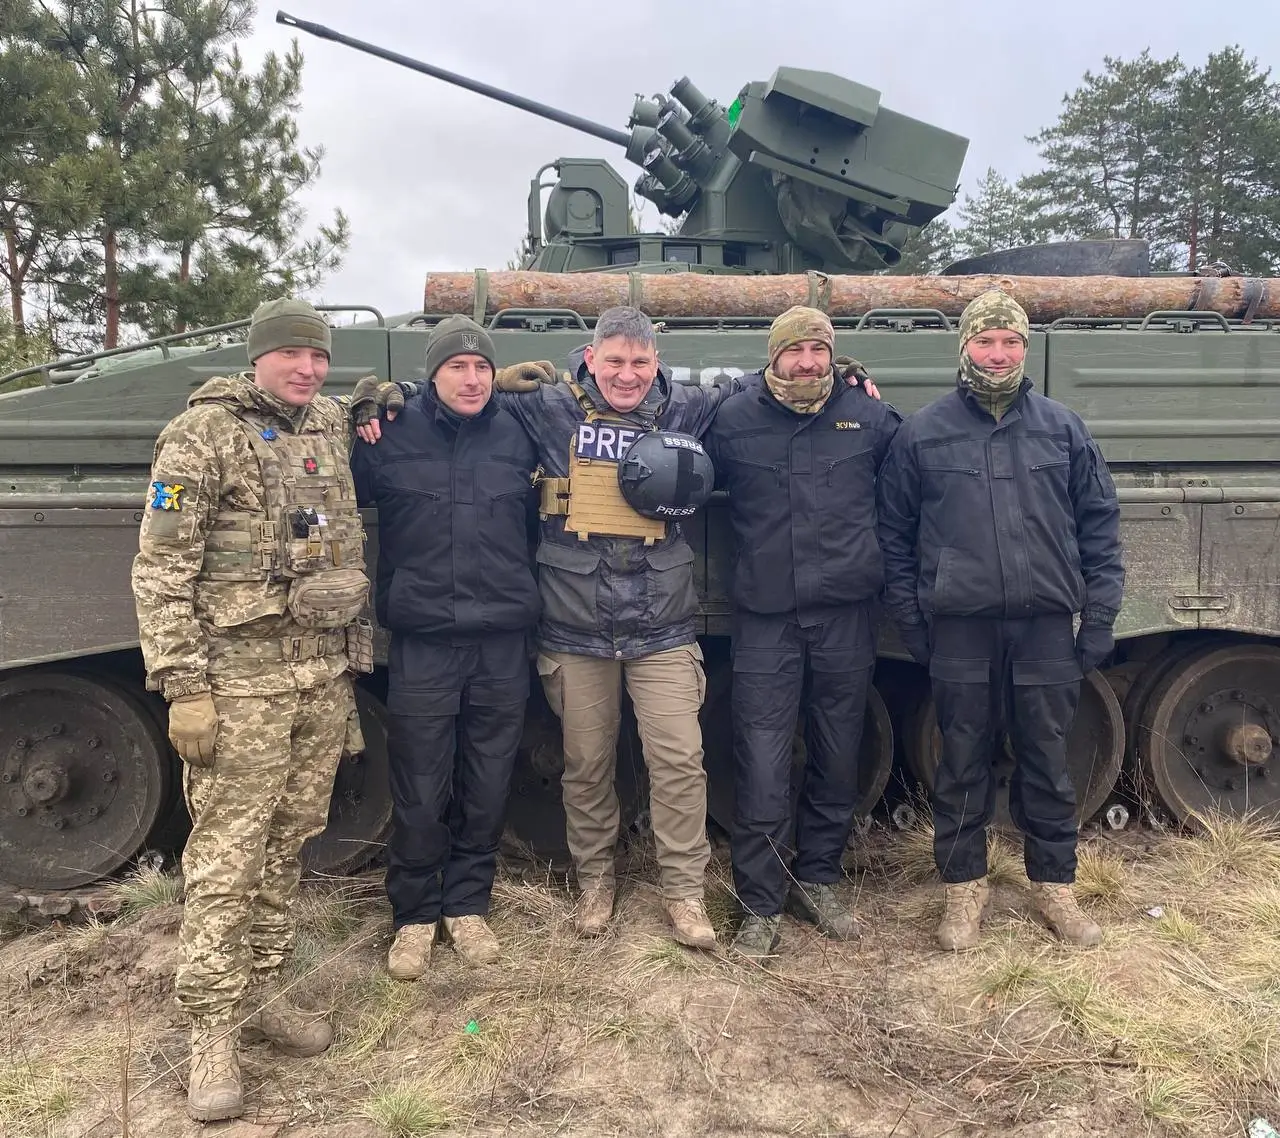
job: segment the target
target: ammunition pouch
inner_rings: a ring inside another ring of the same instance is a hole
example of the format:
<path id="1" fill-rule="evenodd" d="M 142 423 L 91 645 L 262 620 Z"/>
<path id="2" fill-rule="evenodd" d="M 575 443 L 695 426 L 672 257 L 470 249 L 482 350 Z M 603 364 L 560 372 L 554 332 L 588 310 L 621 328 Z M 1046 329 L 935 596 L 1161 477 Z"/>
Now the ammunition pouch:
<path id="1" fill-rule="evenodd" d="M 348 666 L 350 671 L 357 674 L 370 674 L 374 669 L 374 634 L 372 622 L 366 618 L 358 618 L 347 625 L 345 631 Z"/>
<path id="2" fill-rule="evenodd" d="M 562 478 L 540 477 L 536 483 L 540 492 L 539 507 L 540 517 L 544 520 L 551 516 L 566 516 L 569 511 L 570 478 Z"/>
<path id="3" fill-rule="evenodd" d="M 289 612 L 302 627 L 312 629 L 343 628 L 355 620 L 365 608 L 368 595 L 368 580 L 363 572 L 357 569 L 326 569 L 293 579 L 289 585 L 287 604 Z"/>

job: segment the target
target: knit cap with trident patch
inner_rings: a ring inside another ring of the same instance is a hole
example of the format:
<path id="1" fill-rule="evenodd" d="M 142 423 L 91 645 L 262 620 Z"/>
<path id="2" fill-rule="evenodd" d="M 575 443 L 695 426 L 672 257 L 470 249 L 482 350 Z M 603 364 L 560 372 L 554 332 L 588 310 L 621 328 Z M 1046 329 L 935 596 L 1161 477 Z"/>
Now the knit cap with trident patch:
<path id="1" fill-rule="evenodd" d="M 817 414 L 822 408 L 833 390 L 834 374 L 830 366 L 824 375 L 784 379 L 773 371 L 779 356 L 789 347 L 807 341 L 822 342 L 834 355 L 834 329 L 828 316 L 818 309 L 802 306 L 793 306 L 777 317 L 771 324 L 768 341 L 769 365 L 764 374 L 765 382 L 773 396 L 786 407 L 800 414 Z"/>

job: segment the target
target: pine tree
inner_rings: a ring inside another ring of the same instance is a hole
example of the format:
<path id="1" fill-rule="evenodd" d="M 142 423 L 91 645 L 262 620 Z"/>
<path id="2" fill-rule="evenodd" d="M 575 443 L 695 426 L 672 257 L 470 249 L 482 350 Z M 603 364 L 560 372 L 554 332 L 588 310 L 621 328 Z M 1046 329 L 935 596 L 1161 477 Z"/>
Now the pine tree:
<path id="1" fill-rule="evenodd" d="M 350 235 L 342 212 L 307 236 L 295 194 L 319 175 L 321 152 L 299 147 L 296 120 L 302 61 L 296 42 L 283 58 L 270 53 L 257 73 L 246 70 L 233 42 L 249 30 L 255 4 L 246 0 L 42 0 L 39 17 L 6 26 L 5 49 L 18 46 L 62 77 L 85 123 L 79 142 L 55 150 L 69 166 L 61 178 L 79 211 L 74 225 L 45 251 L 44 276 L 56 290 L 59 337 L 116 346 L 123 322 L 157 333 L 240 317 L 264 297 L 311 290 L 338 265 Z M 30 12 L 29 0 L 0 0 L 0 4 Z M 37 160 L 20 163 L 29 178 Z"/>
<path id="2" fill-rule="evenodd" d="M 296 41 L 282 58 L 270 52 L 256 73 L 247 71 L 237 49 L 212 41 L 162 84 L 160 107 L 173 151 L 172 166 L 175 189 L 165 214 L 157 219 L 153 246 L 125 287 L 130 318 L 155 334 L 235 319 L 266 298 L 311 290 L 338 265 L 349 240 L 349 225 L 341 210 L 311 238 L 302 236 L 303 213 L 296 203 L 296 194 L 318 178 L 323 150 L 299 148 L 296 120 L 303 62 Z"/>
<path id="3" fill-rule="evenodd" d="M 1173 190 L 1170 142 L 1175 116 L 1175 102 L 1182 65 L 1179 59 L 1156 60 L 1146 50 L 1134 61 L 1105 58 L 1102 74 L 1085 73 L 1083 85 L 1065 97 L 1058 122 L 1028 139 L 1039 146 L 1044 170 L 1019 182 L 1021 189 L 1044 205 L 1043 220 L 1054 235 L 1064 238 L 1110 237 L 1149 239 L 1155 264 L 1167 262 L 1171 245 L 1166 226 Z"/>
<path id="4" fill-rule="evenodd" d="M 955 260 L 955 232 L 945 217 L 939 217 L 912 234 L 902 246 L 902 256 L 898 263 L 885 270 L 887 275 L 923 275 L 936 274 Z"/>
<path id="5" fill-rule="evenodd" d="M 954 234 L 957 256 L 966 258 L 1034 243 L 1045 239 L 1046 225 L 1038 213 L 1036 197 L 1027 190 L 1013 185 L 993 168 L 989 168 L 978 183 L 974 194 L 967 194 L 957 212 L 960 223 Z"/>
<path id="6" fill-rule="evenodd" d="M 0 230 L 3 234 L 0 269 L 7 290 L 11 335 L 18 341 L 27 335 L 29 321 L 24 301 L 29 284 L 40 280 L 71 234 L 86 221 L 89 204 L 82 161 L 91 124 L 79 93 L 74 69 L 42 46 L 55 29 L 48 17 L 27 0 L 0 0 L 0 105 L 5 111 L 0 117 Z"/>
<path id="7" fill-rule="evenodd" d="M 1254 60 L 1248 60 L 1237 46 L 1210 55 L 1205 65 L 1186 72 L 1178 82 L 1175 122 L 1169 148 L 1175 173 L 1167 235 L 1185 255 L 1184 266 L 1193 272 L 1206 263 L 1223 262 L 1238 271 L 1268 276 L 1280 267 L 1280 90 Z"/>

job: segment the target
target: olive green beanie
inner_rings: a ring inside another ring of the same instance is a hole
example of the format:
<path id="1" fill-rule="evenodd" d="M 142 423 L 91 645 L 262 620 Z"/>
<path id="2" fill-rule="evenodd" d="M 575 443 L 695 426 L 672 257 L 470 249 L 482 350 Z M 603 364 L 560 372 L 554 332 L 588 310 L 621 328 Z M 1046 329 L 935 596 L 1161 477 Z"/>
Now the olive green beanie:
<path id="1" fill-rule="evenodd" d="M 471 354 L 482 356 L 496 371 L 494 343 L 488 332 L 473 320 L 461 315 L 452 315 L 443 320 L 433 329 L 427 344 L 424 362 L 427 378 L 433 378 L 437 370 L 449 359 L 456 355 Z"/>
<path id="2" fill-rule="evenodd" d="M 283 298 L 262 303 L 253 313 L 247 339 L 247 354 L 251 364 L 266 353 L 284 348 L 315 348 L 331 356 L 331 330 L 321 315 L 310 303 L 295 299 Z"/>

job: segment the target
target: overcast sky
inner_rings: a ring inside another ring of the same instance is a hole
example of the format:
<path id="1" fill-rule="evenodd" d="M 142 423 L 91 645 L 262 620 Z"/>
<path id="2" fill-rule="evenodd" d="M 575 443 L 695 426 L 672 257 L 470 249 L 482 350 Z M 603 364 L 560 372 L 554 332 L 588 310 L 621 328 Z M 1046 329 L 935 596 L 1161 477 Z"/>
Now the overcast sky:
<path id="1" fill-rule="evenodd" d="M 780 64 L 830 71 L 879 89 L 883 105 L 965 136 L 971 141 L 961 178 L 961 197 L 991 165 L 1011 178 L 1038 165 L 1026 137 L 1056 120 L 1062 98 L 1108 55 L 1128 59 L 1149 47 L 1154 55 L 1200 64 L 1209 52 L 1237 43 L 1264 67 L 1280 65 L 1280 5 L 1209 3 L 1200 0 L 1076 0 L 1072 3 L 1017 5 L 1006 0 L 884 0 L 826 0 L 632 0 L 622 3 L 551 0 L 529 3 L 425 0 L 281 0 L 285 11 L 623 130 L 635 95 L 664 92 L 683 75 L 726 107 L 747 81 L 766 80 Z M 302 144 L 326 148 L 322 177 L 304 199 L 312 223 L 340 207 L 349 215 L 353 239 L 345 264 L 313 301 L 372 304 L 389 313 L 419 310 L 427 271 L 504 267 L 524 233 L 528 182 L 540 165 L 561 156 L 608 158 L 630 186 L 640 172 L 607 143 L 331 42 L 297 32 L 306 59 L 300 126 Z M 241 46 L 248 60 L 287 47 L 292 31 L 274 22 L 276 6 L 262 3 L 253 36 Z M 645 229 L 654 229 L 659 215 L 646 202 Z"/>

